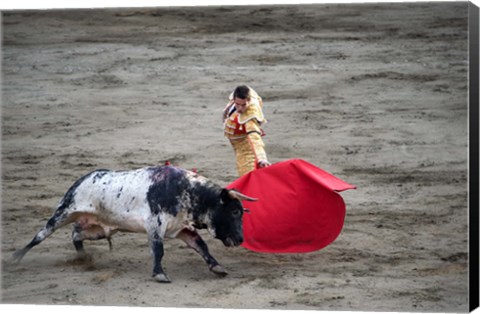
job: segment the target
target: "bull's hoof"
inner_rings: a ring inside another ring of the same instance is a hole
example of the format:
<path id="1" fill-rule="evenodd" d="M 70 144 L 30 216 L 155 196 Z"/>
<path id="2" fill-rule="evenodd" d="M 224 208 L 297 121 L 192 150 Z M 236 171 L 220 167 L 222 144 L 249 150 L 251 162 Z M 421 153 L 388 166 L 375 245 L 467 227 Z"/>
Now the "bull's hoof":
<path id="1" fill-rule="evenodd" d="M 171 281 L 167 275 L 162 273 L 163 274 L 157 274 L 153 275 L 154 280 L 158 281 L 156 282 L 165 283 L 171 283 Z"/>
<path id="2" fill-rule="evenodd" d="M 228 275 L 228 271 L 227 273 L 224 268 L 220 265 L 216 265 L 213 267 L 209 269 L 214 273 L 219 276 L 224 277 Z"/>

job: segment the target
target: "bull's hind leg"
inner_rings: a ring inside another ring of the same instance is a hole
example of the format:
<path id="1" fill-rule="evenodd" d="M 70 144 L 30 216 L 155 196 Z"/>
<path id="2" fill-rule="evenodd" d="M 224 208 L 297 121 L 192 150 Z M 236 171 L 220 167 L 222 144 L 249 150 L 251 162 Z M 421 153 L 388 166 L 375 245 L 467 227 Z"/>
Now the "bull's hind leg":
<path id="1" fill-rule="evenodd" d="M 108 233 L 101 225 L 89 225 L 85 228 L 84 221 L 81 217 L 73 226 L 72 237 L 73 243 L 77 252 L 79 256 L 84 256 L 85 252 L 83 244 L 84 240 L 94 240 L 107 239 L 109 246 L 110 251 L 112 250 L 112 246 L 111 237 L 115 232 L 115 230 L 110 230 Z"/>
<path id="2" fill-rule="evenodd" d="M 59 228 L 71 222 L 71 216 L 66 207 L 61 207 L 56 210 L 54 214 L 48 221 L 45 227 L 42 228 L 35 236 L 30 243 L 23 248 L 14 252 L 13 257 L 13 261 L 19 263 L 24 256 L 29 250 L 40 243 L 48 237 L 55 231 Z"/>
<path id="3" fill-rule="evenodd" d="M 204 241 L 196 231 L 187 229 L 183 229 L 177 236 L 177 237 L 185 242 L 189 247 L 193 249 L 202 256 L 205 261 L 209 267 L 210 271 L 220 276 L 225 276 L 228 274 L 225 270 L 209 252 L 207 244 Z"/>
<path id="4" fill-rule="evenodd" d="M 85 252 L 83 244 L 84 238 L 82 234 L 83 229 L 82 228 L 80 224 L 76 223 L 73 225 L 72 238 L 73 243 L 78 255 L 85 255 Z"/>

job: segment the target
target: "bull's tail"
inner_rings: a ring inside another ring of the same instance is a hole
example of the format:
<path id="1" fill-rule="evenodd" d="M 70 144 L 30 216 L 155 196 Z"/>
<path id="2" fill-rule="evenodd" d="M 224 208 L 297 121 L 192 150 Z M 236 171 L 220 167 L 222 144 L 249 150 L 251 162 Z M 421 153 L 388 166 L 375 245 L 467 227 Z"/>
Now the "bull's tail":
<path id="1" fill-rule="evenodd" d="M 48 237 L 56 230 L 61 227 L 70 222 L 70 217 L 67 213 L 66 208 L 59 206 L 52 217 L 48 221 L 46 225 L 39 231 L 31 241 L 23 248 L 14 252 L 12 256 L 13 262 L 18 263 L 20 262 L 27 252 L 35 246 L 39 244 Z"/>
<path id="2" fill-rule="evenodd" d="M 36 235 L 29 244 L 28 244 L 23 248 L 14 252 L 12 256 L 13 260 L 13 262 L 18 263 L 19 263 L 28 251 L 32 248 L 40 243 L 44 240 L 54 232 L 54 229 L 47 226 L 46 226 L 39 232 Z"/>
<path id="3" fill-rule="evenodd" d="M 29 250 L 40 243 L 52 234 L 54 231 L 68 223 L 72 222 L 73 218 L 69 209 L 73 202 L 76 191 L 83 181 L 93 174 L 100 178 L 109 170 L 100 169 L 92 172 L 80 178 L 71 186 L 60 202 L 53 216 L 48 221 L 45 227 L 42 228 L 35 236 L 30 243 L 23 248 L 15 252 L 12 257 L 14 262 L 20 262 L 21 260 Z"/>

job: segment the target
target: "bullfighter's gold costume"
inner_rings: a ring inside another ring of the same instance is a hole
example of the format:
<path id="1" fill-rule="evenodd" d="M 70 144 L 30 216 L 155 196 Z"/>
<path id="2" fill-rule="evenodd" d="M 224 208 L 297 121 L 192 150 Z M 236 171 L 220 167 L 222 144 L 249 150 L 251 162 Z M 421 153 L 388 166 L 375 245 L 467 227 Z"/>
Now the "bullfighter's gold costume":
<path id="1" fill-rule="evenodd" d="M 262 137 L 264 134 L 261 128 L 261 124 L 266 122 L 262 111 L 263 103 L 261 98 L 252 88 L 249 94 L 251 94 L 246 111 L 242 113 L 238 113 L 235 109 L 233 94 L 230 97 L 230 101 L 227 105 L 224 111 L 224 131 L 225 135 L 230 141 L 235 153 L 237 169 L 239 177 L 257 168 L 259 161 L 267 161 L 267 158 Z"/>

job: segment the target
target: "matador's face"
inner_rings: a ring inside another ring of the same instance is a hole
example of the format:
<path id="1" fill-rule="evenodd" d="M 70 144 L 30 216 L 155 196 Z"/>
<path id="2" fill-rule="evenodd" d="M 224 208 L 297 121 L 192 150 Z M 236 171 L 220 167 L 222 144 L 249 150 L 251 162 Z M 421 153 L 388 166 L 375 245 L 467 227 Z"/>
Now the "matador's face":
<path id="1" fill-rule="evenodd" d="M 247 99 L 243 99 L 235 97 L 234 100 L 235 107 L 237 112 L 240 113 L 241 113 L 245 112 L 248 106 L 248 102 Z"/>

